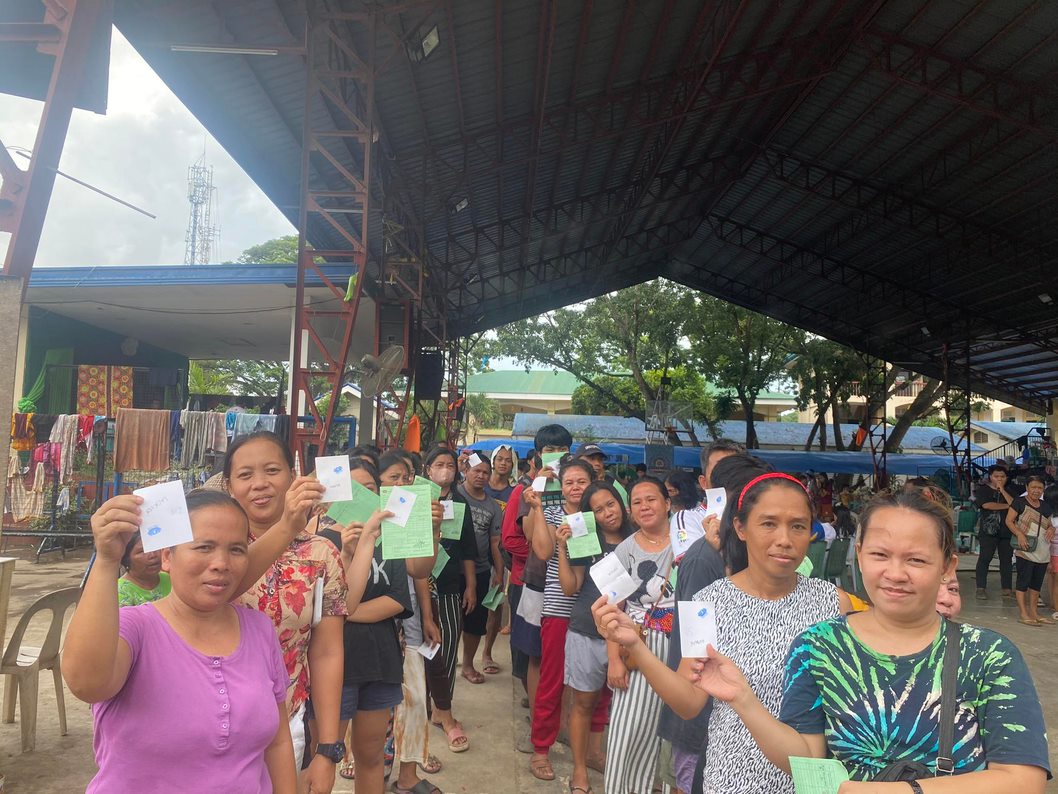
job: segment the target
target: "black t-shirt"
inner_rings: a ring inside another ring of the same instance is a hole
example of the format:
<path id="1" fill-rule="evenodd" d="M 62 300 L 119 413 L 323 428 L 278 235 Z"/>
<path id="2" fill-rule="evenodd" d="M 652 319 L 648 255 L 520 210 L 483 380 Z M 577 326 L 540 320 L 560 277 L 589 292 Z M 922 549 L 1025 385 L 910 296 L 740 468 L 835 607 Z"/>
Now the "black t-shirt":
<path id="1" fill-rule="evenodd" d="M 677 568 L 675 598 L 677 602 L 690 600 L 695 593 L 726 575 L 722 556 L 702 537 L 692 544 L 682 558 Z M 688 753 L 704 752 L 704 745 L 711 708 L 711 702 L 692 720 L 683 720 L 664 703 L 656 734 L 661 738 L 672 742 L 676 748 Z M 666 662 L 670 669 L 677 669 L 682 658 L 678 613 L 677 608 L 674 613 L 668 655 Z"/>
<path id="2" fill-rule="evenodd" d="M 988 503 L 996 503 L 1007 504 L 1002 492 L 986 484 L 977 487 L 974 500 L 975 504 L 982 513 L 979 526 L 983 526 L 987 515 L 998 515 L 999 525 L 997 536 L 1009 538 L 1011 534 L 1005 523 L 1008 507 L 1004 506 L 1001 510 L 984 509 L 982 505 Z"/>
<path id="3" fill-rule="evenodd" d="M 400 645 L 397 621 L 413 617 L 406 568 L 403 560 L 383 560 L 381 546 L 376 546 L 372 566 L 372 575 L 368 582 L 362 599 L 363 603 L 382 596 L 389 596 L 403 608 L 402 613 L 375 623 L 357 623 L 346 621 L 344 628 L 344 686 L 375 682 L 401 684 L 403 676 L 403 656 Z M 329 540 L 341 550 L 341 533 L 331 529 L 320 529 L 318 534 Z"/>
<path id="4" fill-rule="evenodd" d="M 477 542 L 470 508 L 468 504 L 465 512 L 459 540 L 441 539 L 440 544 L 449 555 L 450 559 L 438 576 L 434 580 L 437 595 L 461 595 L 463 591 L 462 577 L 464 560 L 476 562 L 478 558 Z M 459 493 L 457 488 L 453 485 L 449 497 L 452 501 L 467 504 L 466 499 Z"/>
<path id="5" fill-rule="evenodd" d="M 574 558 L 570 560 L 571 566 L 585 567 L 583 584 L 571 609 L 570 618 L 568 629 L 582 635 L 602 639 L 597 630 L 591 611 L 591 606 L 601 595 L 588 569 L 602 558 L 615 550 L 618 544 L 611 544 L 606 542 L 600 537 L 601 554 L 585 558 Z"/>

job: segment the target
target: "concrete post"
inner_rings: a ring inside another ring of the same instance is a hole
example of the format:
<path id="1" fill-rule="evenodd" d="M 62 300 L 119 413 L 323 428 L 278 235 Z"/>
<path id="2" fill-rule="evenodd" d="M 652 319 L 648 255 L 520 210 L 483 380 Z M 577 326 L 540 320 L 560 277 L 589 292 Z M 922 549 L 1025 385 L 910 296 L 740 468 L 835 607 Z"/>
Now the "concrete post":
<path id="1" fill-rule="evenodd" d="M 22 308 L 22 278 L 0 276 L 0 459 L 2 463 L 4 475 L 4 495 L 0 500 L 6 499 L 6 475 L 10 449 L 10 421 L 16 402 L 14 393 L 19 345 L 20 320 Z"/>

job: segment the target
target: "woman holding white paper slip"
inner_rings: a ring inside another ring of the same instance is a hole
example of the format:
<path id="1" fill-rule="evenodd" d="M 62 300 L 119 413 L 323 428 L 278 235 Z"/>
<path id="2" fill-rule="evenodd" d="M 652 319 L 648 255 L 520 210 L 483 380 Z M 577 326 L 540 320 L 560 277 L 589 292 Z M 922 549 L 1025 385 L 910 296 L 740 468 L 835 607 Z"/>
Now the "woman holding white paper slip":
<path id="1" fill-rule="evenodd" d="M 323 792 L 333 788 L 336 766 L 346 753 L 338 731 L 343 671 L 343 628 L 347 612 L 345 579 L 339 554 L 327 540 L 304 531 L 309 518 L 307 511 L 303 513 L 302 528 L 278 559 L 239 601 L 242 605 L 270 616 L 280 639 L 289 678 L 288 707 L 291 717 L 291 733 L 299 766 L 309 737 L 305 736 L 303 716 L 311 689 L 318 731 L 309 747 L 310 762 L 304 775 L 306 784 Z M 283 439 L 267 430 L 238 437 L 227 449 L 224 462 L 224 479 L 231 494 L 249 517 L 251 545 L 270 541 L 283 516 L 285 495 L 296 487 L 291 451 Z M 314 597 L 318 581 L 323 581 L 319 623 L 313 626 Z"/>
<path id="2" fill-rule="evenodd" d="M 573 758 L 573 770 L 570 780 L 570 793 L 590 794 L 588 766 L 601 771 L 605 768 L 602 741 L 612 694 L 607 685 L 608 659 L 605 641 L 598 632 L 591 614 L 591 606 L 600 594 L 592 578 L 586 575 L 587 569 L 616 549 L 619 544 L 634 532 L 620 493 L 609 483 L 596 481 L 586 489 L 581 500 L 582 514 L 594 516 L 596 532 L 575 540 L 569 523 L 565 523 L 557 530 L 559 578 L 564 594 L 577 597 L 570 616 L 565 648 L 564 683 L 573 693 L 573 706 L 569 721 L 570 746 Z"/>
<path id="3" fill-rule="evenodd" d="M 560 727 L 563 697 L 566 635 L 575 598 L 564 593 L 559 577 L 559 559 L 556 535 L 558 528 L 581 514 L 582 496 L 595 477 L 592 467 L 586 461 L 565 457 L 559 470 L 559 480 L 563 501 L 561 505 L 543 507 L 544 526 L 532 530 L 531 544 L 536 557 L 547 562 L 541 621 L 541 656 L 540 673 L 532 715 L 531 736 L 534 752 L 530 762 L 530 770 L 535 777 L 544 780 L 555 779 L 548 752 L 556 740 Z"/>
<path id="4" fill-rule="evenodd" d="M 682 647 L 702 655 L 706 636 L 715 631 L 716 645 L 743 664 L 755 693 L 777 714 L 782 690 L 782 664 L 791 640 L 815 622 L 836 616 L 848 600 L 830 582 L 801 578 L 796 571 L 808 548 L 811 532 L 811 501 L 800 482 L 780 472 L 760 474 L 747 482 L 725 511 L 722 530 L 726 560 L 732 573 L 697 592 L 691 602 L 681 602 L 680 626 Z M 736 794 L 754 792 L 794 792 L 791 778 L 768 762 L 734 712 L 723 703 L 715 703 L 709 720 L 704 771 L 705 790 Z M 603 635 L 626 648 L 653 690 L 683 719 L 693 719 L 705 706 L 709 696 L 690 681 L 694 657 L 686 656 L 674 672 L 642 643 L 636 626 L 620 610 L 600 599 L 592 610 Z"/>
<path id="5" fill-rule="evenodd" d="M 877 791 L 976 794 L 999 792 L 1043 792 L 1050 770 L 1041 704 L 1022 656 L 1008 639 L 987 629 L 949 623 L 935 612 L 938 586 L 956 570 L 952 512 L 919 491 L 876 495 L 863 513 L 857 548 L 864 584 L 874 606 L 869 610 L 817 623 L 796 637 L 787 654 L 781 713 L 763 707 L 732 658 L 711 651 L 708 659 L 695 663 L 699 687 L 731 705 L 772 763 L 786 771 L 793 757 L 841 761 L 852 781 L 841 784 L 840 794 Z M 942 671 L 949 642 L 958 640 L 950 677 Z"/>
<path id="6" fill-rule="evenodd" d="M 391 710 L 403 700 L 402 683 L 403 657 L 396 620 L 408 618 L 413 615 L 404 559 L 383 559 L 382 547 L 375 542 L 380 535 L 382 519 L 392 517 L 390 512 L 377 509 L 364 524 L 353 524 L 337 529 L 325 528 L 318 533 L 340 548 L 347 580 L 365 584 L 355 600 L 348 600 L 349 613 L 344 628 L 345 649 L 340 732 L 344 737 L 346 727 L 352 722 L 353 755 L 358 790 L 381 793 L 385 787 L 383 753 Z M 379 491 L 378 475 L 373 466 L 357 461 L 350 474 L 362 486 L 373 492 Z"/>
<path id="7" fill-rule="evenodd" d="M 194 491 L 186 497 L 194 540 L 162 551 L 163 563 L 171 575 L 172 592 L 159 601 L 119 609 L 115 582 L 123 549 L 141 525 L 140 498 L 127 494 L 109 499 L 91 518 L 97 556 L 67 633 L 63 656 L 63 676 L 75 696 L 93 704 L 97 774 L 88 787 L 89 792 L 224 791 L 295 793 L 297 782 L 286 708 L 287 674 L 271 622 L 256 612 L 232 607 L 231 602 L 248 567 L 248 524 L 243 510 L 229 497 L 217 491 Z"/>
<path id="8" fill-rule="evenodd" d="M 630 514 L 637 531 L 619 545 L 612 555 L 637 584 L 635 589 L 624 602 L 622 614 L 647 644 L 648 652 L 663 658 L 667 655 L 674 605 L 669 579 L 673 561 L 669 530 L 670 501 L 664 483 L 648 475 L 634 483 L 629 495 Z M 631 669 L 620 656 L 617 644 L 608 643 L 608 680 L 614 693 L 607 744 L 606 794 L 622 794 L 650 792 L 655 782 L 660 744 L 656 731 L 661 709 L 661 701 L 641 672 Z"/>

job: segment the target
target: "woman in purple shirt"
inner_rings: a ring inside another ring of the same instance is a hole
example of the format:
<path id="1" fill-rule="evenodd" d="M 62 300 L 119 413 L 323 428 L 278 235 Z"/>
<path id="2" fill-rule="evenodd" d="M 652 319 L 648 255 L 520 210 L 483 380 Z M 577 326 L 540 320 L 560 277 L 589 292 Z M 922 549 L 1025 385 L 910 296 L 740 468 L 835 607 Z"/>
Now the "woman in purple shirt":
<path id="1" fill-rule="evenodd" d="M 137 791 L 143 794 L 200 791 L 295 794 L 296 788 L 294 761 L 285 703 L 288 678 L 272 623 L 263 613 L 231 606 L 249 566 L 247 517 L 235 501 L 221 492 L 195 491 L 186 496 L 194 540 L 162 551 L 163 565 L 171 575 L 172 593 L 156 602 L 119 609 L 115 584 L 124 547 L 140 523 L 140 497 L 124 495 L 108 500 L 91 518 L 97 556 L 68 631 L 64 652 L 64 677 L 74 696 L 93 704 L 95 757 L 99 770 L 87 792 Z"/>

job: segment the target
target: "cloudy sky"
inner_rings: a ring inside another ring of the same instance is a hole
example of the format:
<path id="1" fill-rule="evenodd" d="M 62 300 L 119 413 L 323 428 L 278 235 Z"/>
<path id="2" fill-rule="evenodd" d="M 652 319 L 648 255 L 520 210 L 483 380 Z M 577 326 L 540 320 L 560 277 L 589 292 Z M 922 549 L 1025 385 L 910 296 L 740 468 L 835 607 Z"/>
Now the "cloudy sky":
<path id="1" fill-rule="evenodd" d="M 59 169 L 157 215 L 155 221 L 59 177 L 56 182 L 35 264 L 39 266 L 86 265 L 182 264 L 190 205 L 187 201 L 187 170 L 205 151 L 206 163 L 214 167 L 215 212 L 220 234 L 215 261 L 232 260 L 247 247 L 274 237 L 294 233 L 294 229 L 251 180 L 171 92 L 115 28 L 113 35 L 108 111 L 105 116 L 75 109 Z M 42 103 L 0 93 L 0 138 L 5 146 L 32 148 Z M 0 261 L 6 251 L 9 235 L 0 232 Z M 16 155 L 15 161 L 23 168 L 29 162 Z"/>

